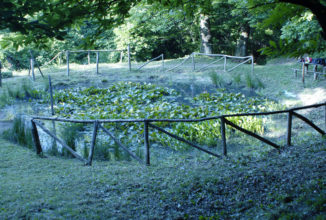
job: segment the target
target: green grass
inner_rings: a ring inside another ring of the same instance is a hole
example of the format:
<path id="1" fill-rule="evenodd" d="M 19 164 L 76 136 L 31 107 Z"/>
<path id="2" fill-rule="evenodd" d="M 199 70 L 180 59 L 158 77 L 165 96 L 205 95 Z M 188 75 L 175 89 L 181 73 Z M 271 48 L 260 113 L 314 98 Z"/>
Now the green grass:
<path id="1" fill-rule="evenodd" d="M 92 167 L 83 166 L 77 159 L 50 156 L 41 159 L 30 149 L 16 145 L 0 138 L 0 219 L 142 219 L 259 219 L 325 219 L 326 175 L 326 141 L 311 131 L 302 133 L 303 125 L 295 120 L 293 143 L 295 147 L 285 147 L 280 154 L 274 150 L 256 151 L 268 148 L 259 142 L 252 142 L 252 148 L 246 148 L 247 153 L 233 154 L 227 158 L 219 159 L 213 158 L 201 152 L 180 152 L 166 149 L 152 143 L 151 156 L 152 166 L 146 167 L 132 160 L 116 161 L 120 154 L 113 148 L 107 151 L 105 141 L 98 143 L 96 157 Z M 67 78 L 64 66 L 44 70 L 45 75 L 51 74 L 55 89 L 84 86 L 106 87 L 118 81 L 148 82 L 178 87 L 182 83 L 194 84 L 204 92 L 212 83 L 207 70 L 198 72 L 184 71 L 169 73 L 163 73 L 155 67 L 155 63 L 143 70 L 129 72 L 126 64 L 100 65 L 100 75 L 95 75 L 95 66 L 71 65 L 71 76 Z M 313 81 L 312 76 L 306 77 L 306 85 L 302 84 L 300 77 L 294 78 L 291 68 L 296 63 L 274 63 L 263 66 L 255 65 L 255 74 L 266 87 L 256 91 L 261 95 L 274 99 L 289 106 L 326 101 L 325 79 L 321 77 L 318 81 Z M 224 82 L 233 82 L 237 85 L 233 89 L 240 91 L 244 84 L 245 71 L 251 70 L 248 64 L 233 75 L 222 73 Z M 24 71 L 4 80 L 4 85 L 0 90 L 1 94 L 7 93 L 7 88 L 20 87 L 23 81 L 28 79 Z M 46 82 L 38 74 L 36 82 L 31 82 L 32 88 L 42 90 L 47 89 Z M 172 60 L 165 63 L 166 69 L 179 62 Z M 321 111 L 312 118 L 320 121 Z M 288 96 L 284 91 L 296 95 L 296 99 Z M 237 147 L 241 141 L 231 143 Z M 282 125 L 275 123 L 275 129 Z M 280 122 L 285 118 L 278 118 Z"/>
<path id="2" fill-rule="evenodd" d="M 109 162 L 95 161 L 92 167 L 83 166 L 78 160 L 54 157 L 40 158 L 31 150 L 17 146 L 0 139 L 0 174 L 1 178 L 0 187 L 0 218 L 51 219 L 92 219 L 96 218 L 103 219 L 113 218 L 122 219 L 162 219 L 173 218 L 207 219 L 211 217 L 228 219 L 241 217 L 250 219 L 255 217 L 275 219 L 290 216 L 294 213 L 299 218 L 311 218 L 319 216 L 326 217 L 325 206 L 326 187 L 325 170 L 326 151 L 319 151 L 315 153 L 306 150 L 305 146 L 290 148 L 283 152 L 281 156 L 276 152 L 259 158 L 244 157 L 224 159 L 217 159 L 204 156 L 194 157 L 175 155 L 163 161 L 159 165 L 147 167 L 133 161 Z M 325 145 L 325 141 L 316 141 L 313 148 L 320 150 L 320 146 Z"/>

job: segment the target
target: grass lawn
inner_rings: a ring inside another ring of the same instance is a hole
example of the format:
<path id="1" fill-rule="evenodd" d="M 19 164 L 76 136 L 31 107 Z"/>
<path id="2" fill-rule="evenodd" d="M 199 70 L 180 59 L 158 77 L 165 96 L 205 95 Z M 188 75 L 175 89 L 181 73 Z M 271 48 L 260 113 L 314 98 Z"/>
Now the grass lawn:
<path id="1" fill-rule="evenodd" d="M 219 159 L 207 157 L 192 158 L 185 156 L 173 156 L 159 165 L 147 167 L 134 162 L 103 162 L 95 161 L 92 167 L 84 166 L 77 160 L 54 157 L 41 158 L 29 149 L 0 140 L 0 199 L 0 219 L 14 219 L 18 218 L 27 219 L 64 219 L 71 218 L 84 219 L 105 218 L 122 219 L 168 219 L 187 218 L 194 219 L 212 217 L 225 219 L 236 218 L 274 218 L 283 217 L 297 219 L 311 217 L 322 219 L 326 217 L 326 141 L 319 138 L 319 141 L 306 140 L 299 146 L 287 148 L 280 155 L 276 152 L 271 152 L 261 158 L 245 157 Z"/>

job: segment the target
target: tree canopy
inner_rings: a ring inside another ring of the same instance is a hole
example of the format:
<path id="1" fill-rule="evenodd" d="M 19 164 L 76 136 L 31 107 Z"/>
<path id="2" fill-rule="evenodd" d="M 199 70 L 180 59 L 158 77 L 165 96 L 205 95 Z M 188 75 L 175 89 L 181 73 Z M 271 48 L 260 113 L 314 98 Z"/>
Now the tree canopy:
<path id="1" fill-rule="evenodd" d="M 250 0 L 246 1 L 238 0 L 99 0 L 92 1 L 79 0 L 1 0 L 0 5 L 0 48 L 6 53 L 15 53 L 27 47 L 42 48 L 53 51 L 70 47 L 99 48 L 103 47 L 118 48 L 125 48 L 128 43 L 138 55 L 138 59 L 147 59 L 156 55 L 163 53 L 170 57 L 184 56 L 192 51 L 205 49 L 209 52 L 245 55 L 252 54 L 257 58 L 272 55 L 284 54 L 292 56 L 325 51 L 326 27 L 326 0 Z"/>

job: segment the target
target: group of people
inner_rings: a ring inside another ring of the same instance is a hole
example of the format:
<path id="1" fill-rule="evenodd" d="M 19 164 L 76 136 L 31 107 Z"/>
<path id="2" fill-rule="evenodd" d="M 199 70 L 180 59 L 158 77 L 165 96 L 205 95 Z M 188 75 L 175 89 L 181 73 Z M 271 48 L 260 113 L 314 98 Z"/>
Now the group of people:
<path id="1" fill-rule="evenodd" d="M 321 65 L 326 66 L 326 58 L 317 58 L 305 57 L 307 58 L 302 58 L 298 61 L 300 62 L 309 63 Z"/>

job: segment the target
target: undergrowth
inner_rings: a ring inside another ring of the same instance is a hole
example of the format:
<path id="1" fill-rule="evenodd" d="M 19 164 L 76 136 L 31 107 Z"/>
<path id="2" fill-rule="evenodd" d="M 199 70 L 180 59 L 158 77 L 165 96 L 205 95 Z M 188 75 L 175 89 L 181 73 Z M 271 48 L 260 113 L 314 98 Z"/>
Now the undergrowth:
<path id="1" fill-rule="evenodd" d="M 15 100 L 25 100 L 30 101 L 33 99 L 40 99 L 44 93 L 41 91 L 33 88 L 33 85 L 27 80 L 22 81 L 22 82 L 15 86 L 10 86 L 6 85 L 2 90 L 2 92 L 0 96 L 0 107 L 3 107 L 9 104 L 13 104 Z"/>
<path id="2" fill-rule="evenodd" d="M 33 148 L 33 145 L 34 147 L 32 136 L 31 129 L 26 123 L 28 122 L 24 120 L 24 118 L 18 115 L 14 118 L 12 128 L 7 130 L 3 132 L 2 137 L 12 142 L 17 143 L 22 146 L 25 146 L 29 148 Z"/>

